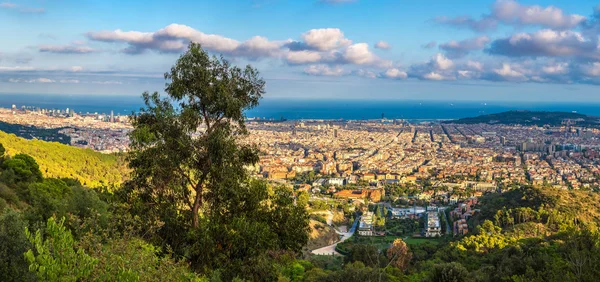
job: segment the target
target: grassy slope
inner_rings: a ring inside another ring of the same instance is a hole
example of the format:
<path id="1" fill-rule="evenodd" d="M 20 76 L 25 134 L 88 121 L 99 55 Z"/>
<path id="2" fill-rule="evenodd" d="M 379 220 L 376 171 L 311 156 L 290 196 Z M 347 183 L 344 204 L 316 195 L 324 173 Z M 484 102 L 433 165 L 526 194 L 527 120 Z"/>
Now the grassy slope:
<path id="1" fill-rule="evenodd" d="M 12 134 L 8 134 L 0 131 L 0 142 L 6 149 L 8 155 L 13 156 L 19 153 L 31 155 L 37 161 L 44 176 L 61 178 L 65 177 L 78 179 L 83 184 L 89 187 L 96 187 L 106 184 L 120 184 L 129 172 L 122 157 L 110 154 L 104 154 L 88 149 L 82 149 L 54 142 L 48 142 L 37 140 L 26 140 L 18 137 Z"/>

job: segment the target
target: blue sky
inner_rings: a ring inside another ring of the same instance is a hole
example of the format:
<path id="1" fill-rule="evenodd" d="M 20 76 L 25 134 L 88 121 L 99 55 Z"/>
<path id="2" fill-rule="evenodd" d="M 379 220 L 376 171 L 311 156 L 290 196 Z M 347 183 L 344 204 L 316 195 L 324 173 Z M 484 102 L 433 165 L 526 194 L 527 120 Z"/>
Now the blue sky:
<path id="1" fill-rule="evenodd" d="M 434 100 L 577 101 L 600 101 L 600 2 L 583 0 L 565 1 L 462 1 L 434 0 L 407 1 L 365 0 L 263 0 L 179 1 L 175 4 L 165 1 L 94 1 L 0 0 L 0 93 L 44 93 L 94 95 L 139 95 L 144 91 L 161 91 L 165 85 L 162 77 L 190 41 L 200 42 L 210 53 L 221 54 L 238 65 L 251 64 L 259 69 L 267 82 L 267 98 L 413 99 Z"/>

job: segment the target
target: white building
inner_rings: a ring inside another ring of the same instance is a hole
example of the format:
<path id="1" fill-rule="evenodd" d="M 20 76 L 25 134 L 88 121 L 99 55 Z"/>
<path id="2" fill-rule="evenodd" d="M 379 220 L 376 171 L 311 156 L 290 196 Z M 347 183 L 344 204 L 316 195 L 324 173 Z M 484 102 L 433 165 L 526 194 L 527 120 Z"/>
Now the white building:
<path id="1" fill-rule="evenodd" d="M 362 236 L 372 236 L 374 235 L 373 230 L 373 212 L 366 212 L 366 213 L 362 215 L 359 223 L 358 234 Z"/>

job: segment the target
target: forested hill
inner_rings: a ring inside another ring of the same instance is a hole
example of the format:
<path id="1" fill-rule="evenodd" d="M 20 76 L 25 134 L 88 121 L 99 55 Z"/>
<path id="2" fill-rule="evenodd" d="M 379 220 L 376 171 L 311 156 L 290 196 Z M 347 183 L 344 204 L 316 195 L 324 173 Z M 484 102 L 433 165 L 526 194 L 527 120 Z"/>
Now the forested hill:
<path id="1" fill-rule="evenodd" d="M 0 130 L 7 133 L 14 134 L 20 137 L 27 139 L 37 139 L 46 141 L 57 142 L 65 144 L 70 144 L 71 138 L 67 135 L 58 132 L 62 129 L 58 128 L 49 129 L 43 128 L 39 128 L 35 126 L 29 126 L 17 124 L 13 124 L 1 121 L 0 122 Z"/>
<path id="2" fill-rule="evenodd" d="M 17 136 L 0 131 L 0 143 L 4 145 L 9 155 L 15 155 L 19 153 L 23 153 L 31 156 L 36 160 L 39 165 L 41 170 L 45 177 L 64 178 L 73 178 L 78 180 L 83 184 L 89 187 L 95 187 L 112 184 L 121 184 L 129 172 L 124 157 L 112 154 L 104 154 L 88 149 L 82 149 L 54 142 L 47 142 L 39 140 L 26 140 Z"/>
<path id="3" fill-rule="evenodd" d="M 494 124 L 517 125 L 530 125 L 545 126 L 543 125 L 558 126 L 564 124 L 566 120 L 570 120 L 571 125 L 594 127 L 600 126 L 600 117 L 589 116 L 582 114 L 566 112 L 525 111 L 510 111 L 500 113 L 484 115 L 447 121 L 443 123 L 466 124 L 472 124 L 483 123 Z"/>

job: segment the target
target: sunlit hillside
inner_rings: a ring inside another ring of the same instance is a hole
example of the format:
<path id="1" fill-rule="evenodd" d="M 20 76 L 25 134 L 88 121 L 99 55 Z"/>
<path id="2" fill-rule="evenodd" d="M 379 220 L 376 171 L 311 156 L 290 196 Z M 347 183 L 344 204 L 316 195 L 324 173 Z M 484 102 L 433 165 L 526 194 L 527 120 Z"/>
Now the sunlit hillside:
<path id="1" fill-rule="evenodd" d="M 61 178 L 65 177 L 78 179 L 83 184 L 89 187 L 95 187 L 112 184 L 120 184 L 126 176 L 128 171 L 123 157 L 112 154 L 104 154 L 88 149 L 82 149 L 54 142 L 48 142 L 37 140 L 26 140 L 18 137 L 12 134 L 8 134 L 0 131 L 0 142 L 6 148 L 8 155 L 15 155 L 19 153 L 24 153 L 32 156 L 37 161 L 44 176 L 49 177 Z"/>

